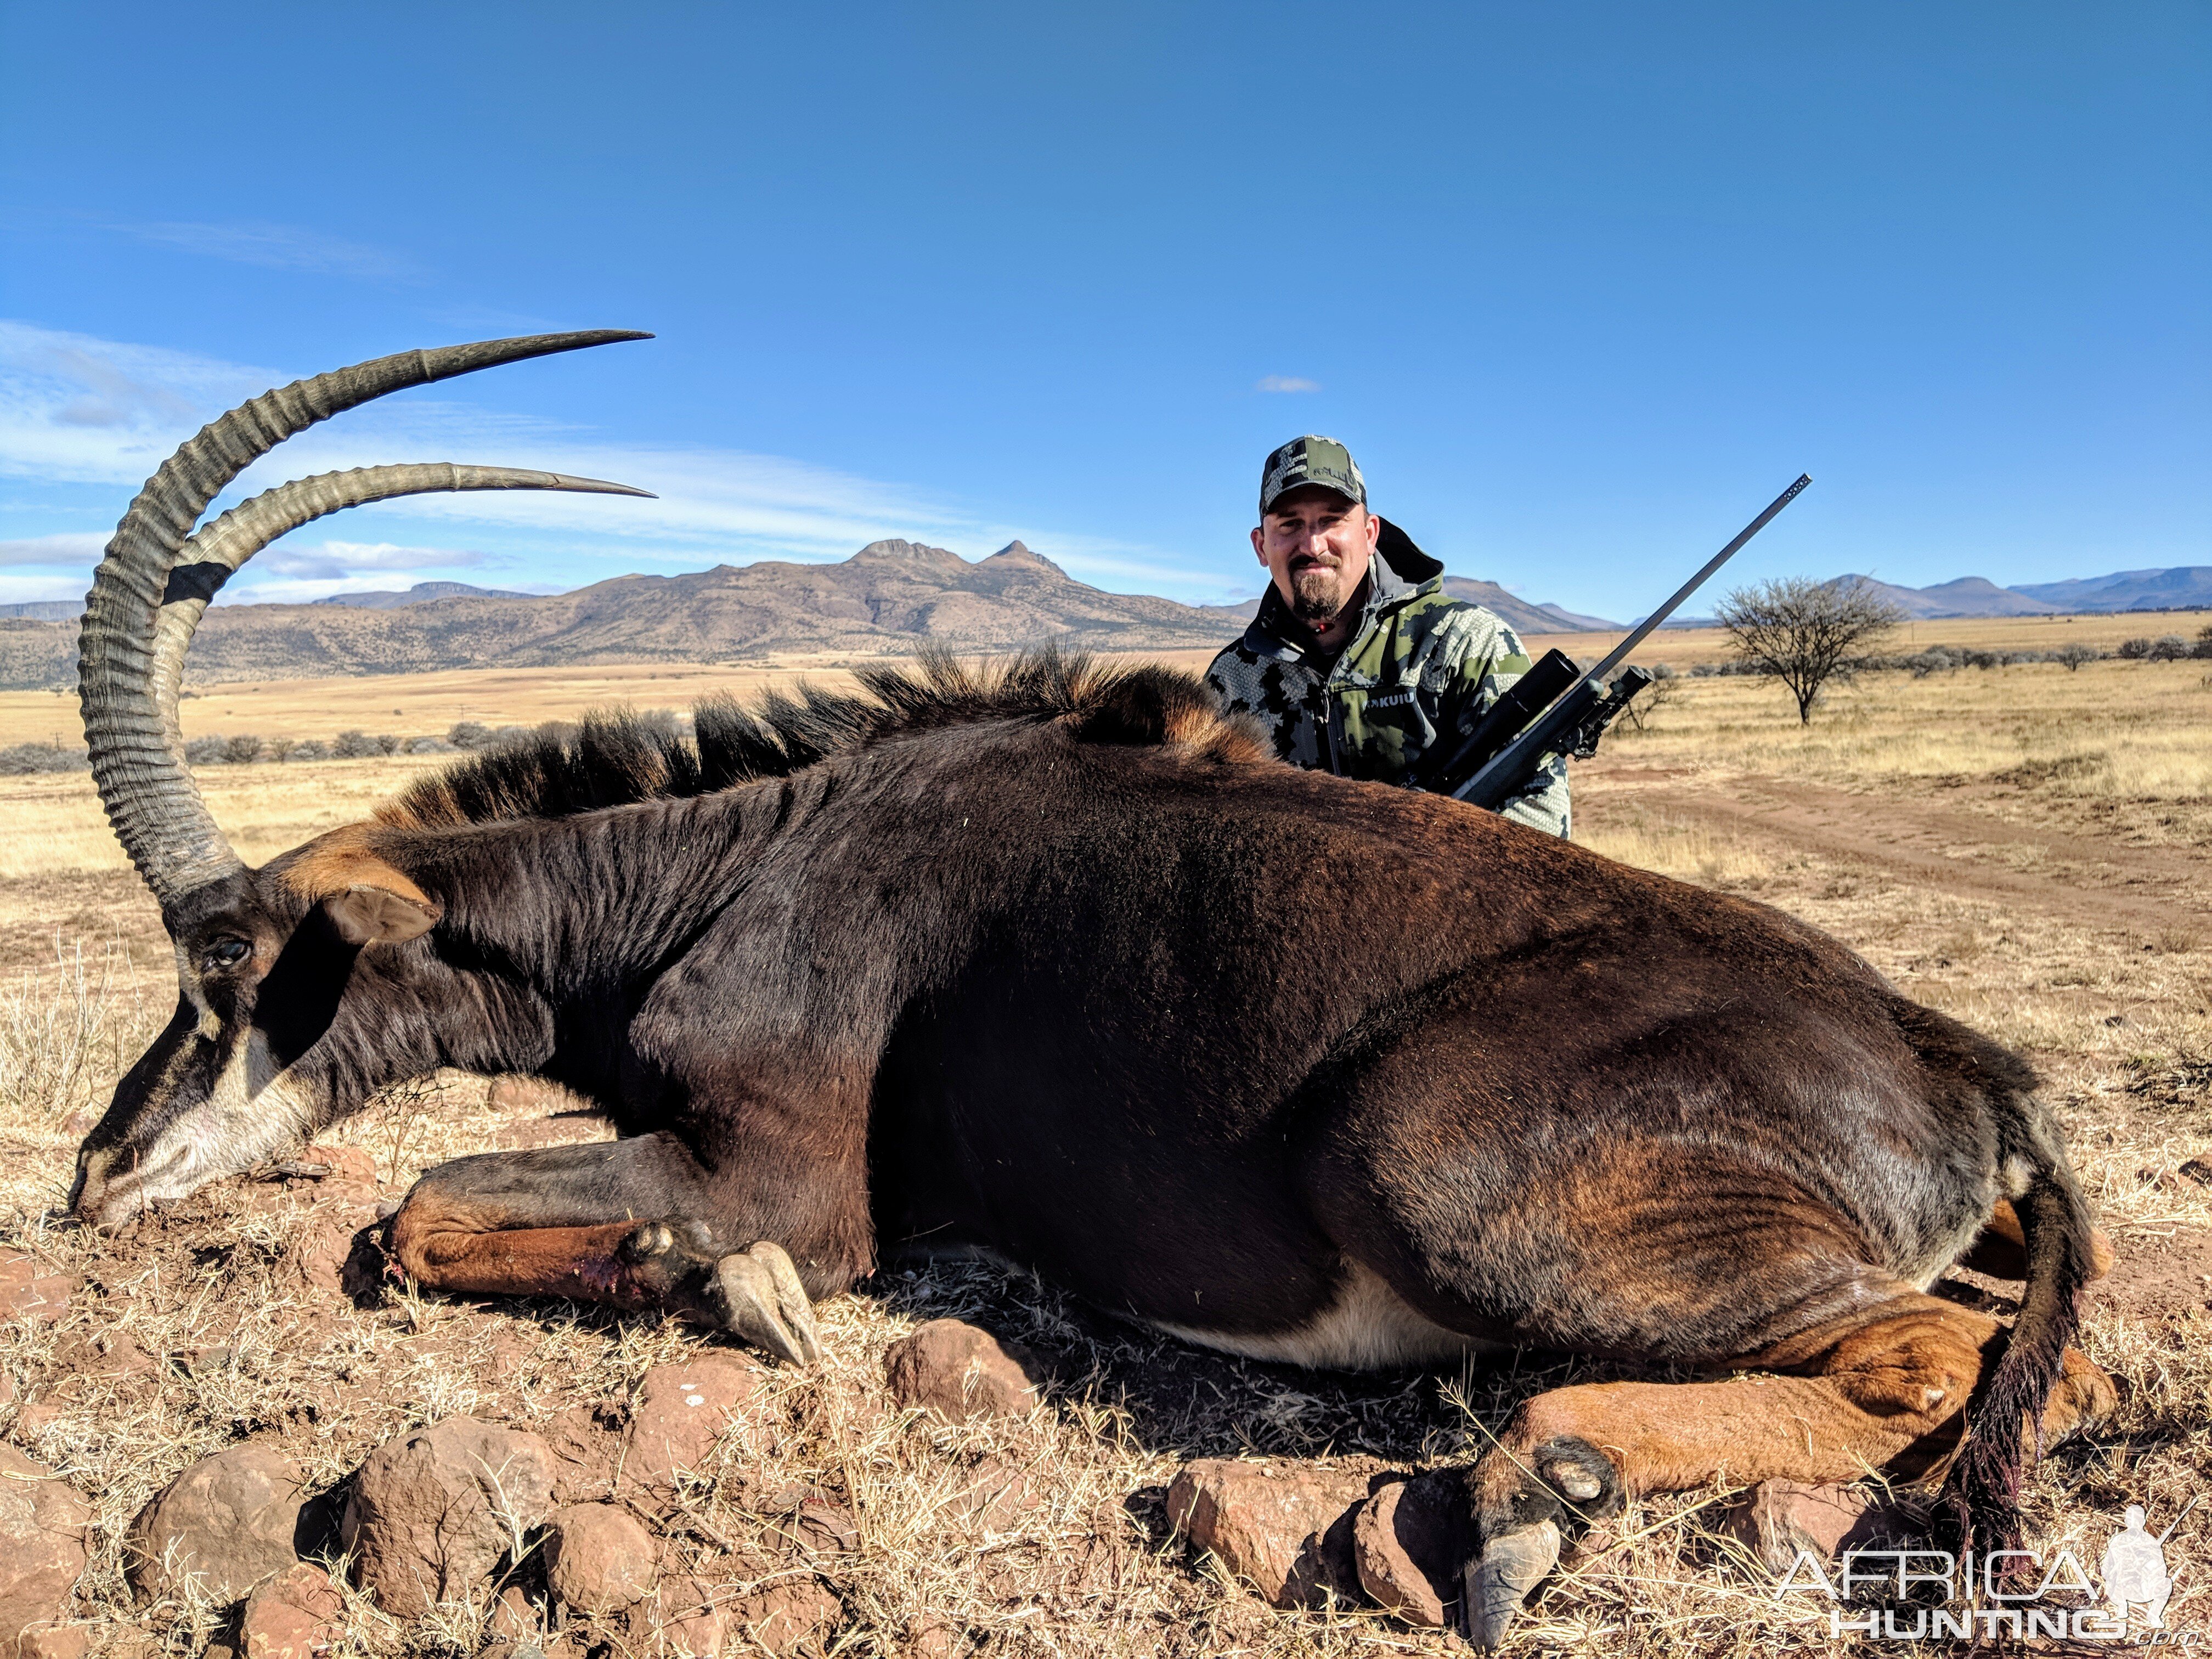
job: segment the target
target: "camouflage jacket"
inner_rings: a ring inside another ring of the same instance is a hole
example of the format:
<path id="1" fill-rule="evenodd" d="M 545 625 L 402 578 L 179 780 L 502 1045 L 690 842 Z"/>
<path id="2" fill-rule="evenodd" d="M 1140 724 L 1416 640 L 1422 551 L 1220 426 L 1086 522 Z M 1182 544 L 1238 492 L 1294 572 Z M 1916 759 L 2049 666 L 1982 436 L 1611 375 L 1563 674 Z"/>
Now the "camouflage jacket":
<path id="1" fill-rule="evenodd" d="M 1387 520 L 1370 574 L 1364 613 L 1352 636 L 1333 660 L 1314 655 L 1308 629 L 1293 617 L 1271 584 L 1246 634 L 1213 659 L 1206 680 L 1231 708 L 1255 716 L 1272 733 L 1279 756 L 1291 763 L 1364 780 L 1398 781 L 1437 744 L 1455 744 L 1506 687 L 1533 665 L 1516 635 L 1492 612 L 1443 593 L 1443 568 Z M 1522 794 L 1507 804 L 1503 815 L 1564 838 L 1571 829 L 1566 763 L 1556 757 Z"/>

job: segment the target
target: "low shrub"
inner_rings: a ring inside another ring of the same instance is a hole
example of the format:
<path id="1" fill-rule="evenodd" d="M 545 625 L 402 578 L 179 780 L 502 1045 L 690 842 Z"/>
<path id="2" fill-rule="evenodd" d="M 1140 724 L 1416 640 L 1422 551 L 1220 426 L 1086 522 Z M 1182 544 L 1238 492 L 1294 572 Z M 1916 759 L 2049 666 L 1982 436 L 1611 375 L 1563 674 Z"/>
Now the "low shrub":
<path id="1" fill-rule="evenodd" d="M 72 773 L 89 770 L 88 754 L 82 749 L 59 747 L 52 744 L 24 744 L 0 750 L 0 775 L 14 776 L 52 773 Z"/>

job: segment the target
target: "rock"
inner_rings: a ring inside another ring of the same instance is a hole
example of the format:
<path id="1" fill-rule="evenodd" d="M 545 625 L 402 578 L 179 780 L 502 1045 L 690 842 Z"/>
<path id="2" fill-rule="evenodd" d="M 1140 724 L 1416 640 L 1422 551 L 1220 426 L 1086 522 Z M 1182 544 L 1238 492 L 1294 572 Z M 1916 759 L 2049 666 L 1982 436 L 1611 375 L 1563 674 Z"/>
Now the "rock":
<path id="1" fill-rule="evenodd" d="M 7 1445 L 0 1443 L 0 1655 L 9 1651 L 27 1626 L 43 1626 L 64 1618 L 71 1589 L 88 1563 L 86 1532 L 94 1517 L 90 1507 L 54 1472 Z M 61 1642 L 69 1639 L 41 1632 L 41 1638 Z"/>
<path id="2" fill-rule="evenodd" d="M 727 1355 L 710 1354 L 684 1364 L 658 1366 L 646 1373 L 633 1407 L 622 1466 L 623 1480 L 651 1488 L 672 1488 L 678 1473 L 704 1468 L 725 1430 L 753 1416 L 751 1407 L 763 1389 L 757 1371 L 744 1362 Z"/>
<path id="3" fill-rule="evenodd" d="M 545 1114 L 574 1103 L 572 1097 L 563 1088 L 526 1074 L 507 1074 L 494 1079 L 487 1091 L 486 1105 L 494 1111 Z"/>
<path id="4" fill-rule="evenodd" d="M 441 1601 L 465 1597 L 550 1510 L 556 1460 L 546 1443 L 535 1435 L 458 1416 L 390 1441 L 371 1454 L 355 1479 L 341 1528 L 342 1545 L 354 1555 L 358 1580 L 388 1615 L 400 1620 L 419 1616 Z"/>
<path id="5" fill-rule="evenodd" d="M 59 1319 L 67 1310 L 70 1299 L 82 1284 L 76 1276 L 48 1271 L 40 1261 L 26 1254 L 0 1255 L 0 1316 L 15 1317 L 40 1323 Z"/>
<path id="6" fill-rule="evenodd" d="M 1455 1623 L 1463 1566 L 1478 1551 L 1472 1504 L 1464 1472 L 1452 1469 L 1382 1486 L 1357 1512 L 1353 1532 L 1355 1565 L 1360 1585 L 1377 1605 L 1419 1627 L 1450 1628 Z"/>
<path id="7" fill-rule="evenodd" d="M 657 1547 L 649 1533 L 625 1510 L 610 1504 L 587 1504 L 555 1511 L 545 1550 L 548 1588 L 557 1601 L 588 1615 L 604 1615 L 623 1611 L 652 1592 L 659 1577 Z"/>
<path id="8" fill-rule="evenodd" d="M 726 1620 L 726 1627 L 746 1637 L 773 1656 L 794 1653 L 812 1636 L 842 1622 L 842 1604 L 816 1579 L 780 1583 L 761 1593 L 732 1602 Z"/>
<path id="9" fill-rule="evenodd" d="M 260 1585 L 247 1598 L 240 1621 L 240 1649 L 244 1659 L 307 1659 L 343 1640 L 343 1595 L 320 1566 L 302 1561 Z"/>
<path id="10" fill-rule="evenodd" d="M 553 1500 L 562 1506 L 605 1499 L 615 1494 L 617 1473 L 625 1450 L 623 1439 L 602 1423 L 598 1407 L 578 1405 L 554 1413 L 538 1430 L 556 1458 Z"/>
<path id="11" fill-rule="evenodd" d="M 1371 1468 L 1321 1469 L 1298 1462 L 1196 1460 L 1184 1467 L 1170 1486 L 1167 1502 L 1170 1522 L 1198 1548 L 1213 1553 L 1231 1573 L 1252 1583 L 1271 1604 L 1282 1608 L 1317 1605 L 1330 1590 L 1344 1597 L 1357 1593 L 1358 1579 L 1352 1540 L 1356 1511 L 1369 1496 Z"/>
<path id="12" fill-rule="evenodd" d="M 302 1473 L 297 1464 L 271 1447 L 249 1442 L 197 1462 L 173 1480 L 137 1516 L 125 1539 L 126 1571 L 142 1601 L 183 1599 L 189 1581 L 195 1595 L 217 1604 L 235 1603 L 262 1581 L 291 1567 L 297 1559 L 295 1542 L 304 1502 Z"/>
<path id="13" fill-rule="evenodd" d="M 362 1149 L 349 1147 L 319 1147 L 309 1149 L 301 1161 L 323 1164 L 328 1172 L 320 1178 L 326 1194 L 332 1187 L 365 1188 L 373 1195 L 379 1191 L 380 1183 L 377 1164 L 373 1156 Z"/>
<path id="14" fill-rule="evenodd" d="M 526 1643 L 536 1644 L 540 1641 L 544 1622 L 538 1608 L 520 1586 L 511 1584 L 501 1589 L 493 1605 L 487 1623 L 487 1634 L 492 1642 L 517 1645 Z"/>
<path id="15" fill-rule="evenodd" d="M 18 1389 L 13 1375 L 3 1371 L 0 1371 L 0 1407 L 15 1403 L 18 1397 Z"/>
<path id="16" fill-rule="evenodd" d="M 1909 1530 L 1892 1510 L 1872 1501 L 1865 1492 L 1850 1486 L 1808 1485 L 1777 1479 L 1760 1483 L 1730 1505 L 1721 1526 L 1774 1572 L 1786 1573 L 1803 1549 L 1825 1563 L 1848 1548 L 1869 1547 Z"/>
<path id="17" fill-rule="evenodd" d="M 628 1615 L 629 1652 L 647 1659 L 690 1659 L 720 1654 L 729 1637 L 728 1611 L 708 1585 L 686 1576 L 662 1579 L 653 1595 L 633 1605 Z"/>
<path id="18" fill-rule="evenodd" d="M 15 1649 L 21 1659 L 82 1659 L 91 1650 L 96 1627 L 87 1624 L 47 1625 L 21 1632 Z"/>
<path id="19" fill-rule="evenodd" d="M 981 1328 L 956 1319 L 939 1319 L 926 1323 L 888 1349 L 885 1360 L 887 1382 L 895 1399 L 902 1406 L 927 1407 L 956 1422 L 978 1417 L 1023 1414 L 1040 1401 L 1036 1382 L 1045 1372 L 1040 1356 L 1021 1344 L 1003 1342 Z"/>

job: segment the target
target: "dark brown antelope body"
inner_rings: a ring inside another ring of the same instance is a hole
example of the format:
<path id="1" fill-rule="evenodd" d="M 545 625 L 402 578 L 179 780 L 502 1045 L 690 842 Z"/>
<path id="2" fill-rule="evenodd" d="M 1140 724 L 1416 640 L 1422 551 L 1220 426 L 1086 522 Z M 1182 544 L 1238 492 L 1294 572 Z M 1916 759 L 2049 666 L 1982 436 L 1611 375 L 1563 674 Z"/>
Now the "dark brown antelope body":
<path id="1" fill-rule="evenodd" d="M 753 718 L 709 705 L 688 743 L 615 722 L 477 760 L 259 871 L 221 870 L 164 906 L 187 978 L 176 1022 L 125 1083 L 82 1153 L 79 1208 L 103 1220 L 237 1167 L 435 1065 L 538 1072 L 602 1101 L 624 1132 L 616 1143 L 465 1158 L 427 1175 L 392 1224 L 392 1249 L 425 1285 L 477 1291 L 557 1292 L 694 1312 L 799 1359 L 814 1351 L 809 1300 L 844 1290 L 890 1249 L 984 1249 L 1034 1268 L 1107 1307 L 1215 1346 L 1315 1365 L 1412 1364 L 1520 1345 L 1776 1377 L 1566 1389 L 1534 1399 L 1480 1469 L 1470 1620 L 1490 1640 L 1556 1554 L 1561 1516 L 1602 1512 L 1625 1492 L 1778 1475 L 1820 1480 L 1945 1450 L 1981 1386 L 1954 1492 L 2000 1531 L 2031 1423 L 2057 1432 L 2109 1401 L 2109 1385 L 2066 1346 L 2094 1234 L 2027 1066 L 1948 1018 L 1904 1000 L 1848 950 L 1772 910 L 1632 870 L 1455 802 L 1284 768 L 1191 678 L 1153 668 L 1113 673 L 1047 654 L 984 676 L 938 660 Z M 2017 1337 L 1924 1291 L 2008 1202 L 2025 1220 L 2028 1297 Z"/>

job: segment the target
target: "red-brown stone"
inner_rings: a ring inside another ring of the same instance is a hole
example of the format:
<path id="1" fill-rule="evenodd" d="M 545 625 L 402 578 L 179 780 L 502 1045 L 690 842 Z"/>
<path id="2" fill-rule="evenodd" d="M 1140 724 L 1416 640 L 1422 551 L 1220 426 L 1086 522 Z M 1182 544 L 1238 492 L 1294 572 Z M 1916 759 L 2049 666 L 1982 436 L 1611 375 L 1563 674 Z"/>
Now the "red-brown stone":
<path id="1" fill-rule="evenodd" d="M 657 1366 L 647 1373 L 633 1406 L 622 1466 L 623 1480 L 649 1488 L 672 1488 L 679 1473 L 707 1468 L 720 1437 L 732 1426 L 754 1422 L 762 1386 L 757 1369 L 733 1356 L 709 1353 L 682 1364 Z"/>
<path id="2" fill-rule="evenodd" d="M 373 1452 L 356 1477 L 341 1528 L 341 1542 L 354 1555 L 359 1581 L 389 1616 L 416 1618 L 440 1601 L 465 1597 L 518 1543 L 519 1535 L 541 1524 L 550 1510 L 556 1461 L 550 1449 L 536 1435 L 460 1417 L 398 1437 Z"/>
<path id="3" fill-rule="evenodd" d="M 1359 1588 L 1352 1540 L 1357 1510 L 1368 1498 L 1373 1466 L 1327 1468 L 1285 1460 L 1253 1461 L 1207 1459 L 1188 1463 L 1170 1486 L 1167 1502 L 1170 1522 L 1197 1548 L 1214 1554 L 1231 1574 L 1252 1584 L 1267 1601 L 1281 1608 L 1316 1605 L 1329 1592 L 1349 1597 Z"/>
<path id="4" fill-rule="evenodd" d="M 981 1417 L 1021 1415 L 1036 1407 L 1040 1398 L 1037 1384 L 1044 1371 L 1036 1352 L 1018 1343 L 1005 1342 L 977 1327 L 958 1320 L 941 1319 L 926 1322 L 885 1352 L 886 1378 L 892 1395 L 902 1406 L 927 1407 L 955 1422 Z"/>
<path id="5" fill-rule="evenodd" d="M 626 1609 L 652 1593 L 659 1577 L 657 1546 L 647 1530 L 625 1510 L 611 1504 L 586 1504 L 554 1511 L 545 1552 L 548 1588 L 557 1602 L 589 1615 L 606 1615 Z"/>
<path id="6" fill-rule="evenodd" d="M 818 1581 L 811 1578 L 777 1584 L 764 1591 L 732 1603 L 727 1614 L 726 1628 L 742 1634 L 777 1658 L 797 1652 L 810 1638 L 840 1624 L 843 1616 L 842 1604 Z"/>
<path id="7" fill-rule="evenodd" d="M 321 1567 L 303 1561 L 262 1584 L 247 1598 L 240 1619 L 240 1649 L 244 1659 L 309 1659 L 343 1640 L 343 1596 Z"/>
<path id="8" fill-rule="evenodd" d="M 1851 1486 L 1809 1485 L 1776 1479 L 1761 1483 L 1732 1504 L 1723 1518 L 1723 1528 L 1774 1572 L 1787 1573 L 1802 1549 L 1825 1563 L 1849 1547 L 1870 1547 L 1899 1528 L 1896 1518 L 1863 1491 Z"/>
<path id="9" fill-rule="evenodd" d="M 190 1593 L 217 1604 L 235 1603 L 262 1581 L 287 1570 L 297 1560 L 295 1541 L 305 1499 L 303 1474 L 297 1464 L 271 1446 L 247 1442 L 203 1459 L 181 1473 L 142 1510 L 128 1531 L 125 1555 L 128 1576 L 143 1600 L 181 1599 Z"/>
<path id="10" fill-rule="evenodd" d="M 93 1520 L 93 1510 L 56 1473 L 6 1444 L 0 1444 L 0 1656 L 10 1652 L 27 1627 L 46 1627 L 66 1616 L 70 1591 L 88 1562 L 87 1531 Z M 39 1639 L 64 1645 L 75 1638 L 41 1628 Z"/>
<path id="11" fill-rule="evenodd" d="M 1464 1564 L 1476 1553 L 1477 1539 L 1464 1472 L 1453 1469 L 1382 1485 L 1358 1510 L 1352 1532 L 1358 1583 L 1376 1604 L 1416 1626 L 1448 1628 L 1455 1622 Z"/>
<path id="12" fill-rule="evenodd" d="M 70 1297 L 81 1287 L 79 1278 L 54 1271 L 28 1255 L 13 1254 L 0 1256 L 0 1316 L 40 1322 L 55 1321 L 67 1312 Z"/>

